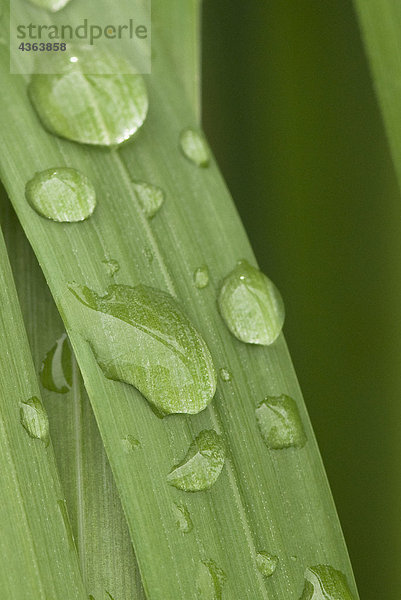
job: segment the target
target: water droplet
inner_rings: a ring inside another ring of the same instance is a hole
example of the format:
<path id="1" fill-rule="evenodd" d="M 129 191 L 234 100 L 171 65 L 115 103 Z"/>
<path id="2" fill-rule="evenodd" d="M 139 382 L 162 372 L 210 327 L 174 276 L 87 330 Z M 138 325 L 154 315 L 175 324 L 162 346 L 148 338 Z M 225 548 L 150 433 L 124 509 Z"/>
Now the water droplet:
<path id="1" fill-rule="evenodd" d="M 117 260 L 113 259 L 105 259 L 101 262 L 106 266 L 109 276 L 112 277 L 120 270 L 120 266 Z"/>
<path id="2" fill-rule="evenodd" d="M 256 410 L 256 418 L 263 438 L 269 449 L 280 449 L 292 447 L 296 447 L 300 448 L 304 446 L 307 440 L 303 425 L 296 402 L 290 396 L 282 395 L 279 397 L 268 397 L 260 403 Z"/>
<path id="3" fill-rule="evenodd" d="M 51 72 L 56 74 L 34 74 L 29 85 L 29 96 L 45 128 L 53 134 L 81 143 L 105 146 L 112 146 L 120 144 L 134 135 L 144 122 L 148 108 L 148 100 L 146 88 L 142 76 L 136 75 L 134 69 L 124 58 L 116 56 L 100 46 L 88 46 L 68 44 L 67 52 L 51 54 Z M 117 75 L 105 75 L 105 73 L 121 73 Z"/>
<path id="4" fill-rule="evenodd" d="M 317 565 L 308 568 L 305 573 L 305 586 L 300 600 L 354 600 L 349 587 L 345 575 L 332 567 L 327 565 Z"/>
<path id="5" fill-rule="evenodd" d="M 240 261 L 232 272 L 224 279 L 219 296 L 218 301 L 221 314 L 228 328 L 235 337 L 244 342 L 263 345 L 270 345 L 276 340 L 280 333 L 284 322 L 285 312 L 284 305 L 279 291 L 266 275 L 245 261 Z"/>
<path id="6" fill-rule="evenodd" d="M 152 219 L 161 207 L 164 201 L 165 197 L 163 190 L 161 188 L 145 182 L 134 182 L 133 186 L 140 203 L 143 211 L 147 218 Z"/>
<path id="7" fill-rule="evenodd" d="M 191 519 L 190 514 L 186 506 L 182 504 L 174 503 L 173 508 L 174 515 L 176 519 L 176 525 L 178 530 L 183 533 L 190 533 L 193 529 L 193 524 Z"/>
<path id="8" fill-rule="evenodd" d="M 257 553 L 256 557 L 256 561 L 258 569 L 264 576 L 268 577 L 272 576 L 276 569 L 278 564 L 278 557 L 263 551 Z"/>
<path id="9" fill-rule="evenodd" d="M 130 434 L 128 434 L 122 441 L 125 453 L 130 454 L 141 448 L 141 443 L 135 438 Z"/>
<path id="10" fill-rule="evenodd" d="M 221 380 L 225 382 L 227 382 L 231 381 L 232 377 L 232 376 L 231 372 L 227 369 L 225 368 L 221 368 L 219 372 Z"/>
<path id="11" fill-rule="evenodd" d="M 206 560 L 201 562 L 199 567 L 196 581 L 197 595 L 199 600 L 222 600 L 223 588 L 227 578 L 225 572 L 220 568 L 217 565 L 213 560 Z"/>
<path id="12" fill-rule="evenodd" d="M 59 222 L 78 222 L 87 219 L 94 211 L 96 204 L 96 195 L 94 187 L 87 177 L 75 169 L 61 167 L 47 170 L 38 173 L 26 184 L 26 197 L 28 201 L 38 214 L 51 220 Z"/>
<path id="13" fill-rule="evenodd" d="M 184 459 L 179 464 L 175 465 L 167 477 L 168 483 L 183 491 L 190 492 L 202 491 L 211 488 L 218 478 L 223 468 L 225 460 L 225 448 L 222 438 L 213 430 L 203 430 L 191 444 Z"/>
<path id="14" fill-rule="evenodd" d="M 82 320 L 82 334 L 90 343 L 100 367 L 108 378 L 133 385 L 159 410 L 167 414 L 178 413 L 194 414 L 203 410 L 213 398 L 216 387 L 216 375 L 210 353 L 203 339 L 170 295 L 154 288 L 143 286 L 110 285 L 103 297 L 87 287 L 72 283 L 68 288 L 82 304 L 92 310 L 86 310 Z"/>
<path id="15" fill-rule="evenodd" d="M 89 595 L 89 600 L 95 600 L 95 599 L 93 595 Z"/>
<path id="16" fill-rule="evenodd" d="M 63 333 L 46 355 L 42 363 L 40 374 L 40 379 L 44 388 L 57 393 L 64 394 L 68 392 L 72 385 L 72 353 L 69 341 L 66 333 Z"/>
<path id="17" fill-rule="evenodd" d="M 106 594 L 109 596 L 110 600 L 114 600 L 114 599 L 110 593 L 106 590 Z"/>
<path id="18" fill-rule="evenodd" d="M 295 562 L 298 560 L 298 557 L 294 555 L 292 555 L 291 554 L 290 559 Z"/>
<path id="19" fill-rule="evenodd" d="M 148 262 L 151 265 L 155 257 L 154 253 L 150 247 L 145 247 L 143 250 L 143 254 L 145 258 Z"/>
<path id="20" fill-rule="evenodd" d="M 40 8 L 42 8 L 51 12 L 56 12 L 62 9 L 71 0 L 29 0 L 30 3 Z"/>
<path id="21" fill-rule="evenodd" d="M 195 285 L 198 289 L 202 289 L 208 286 L 209 282 L 209 271 L 207 266 L 203 265 L 195 270 L 194 275 L 194 281 Z"/>
<path id="22" fill-rule="evenodd" d="M 209 151 L 205 140 L 201 132 L 189 128 L 182 132 L 180 138 L 180 145 L 183 153 L 188 159 L 199 167 L 207 167 L 209 164 Z"/>
<path id="23" fill-rule="evenodd" d="M 62 499 L 57 501 L 61 516 L 62 517 L 67 536 L 68 541 L 71 548 L 75 550 L 75 545 L 74 538 L 69 518 L 68 513 L 66 500 Z"/>
<path id="24" fill-rule="evenodd" d="M 50 439 L 49 436 L 49 423 L 47 414 L 43 405 L 39 398 L 34 396 L 22 402 L 20 408 L 20 422 L 31 438 L 40 439 L 48 447 Z"/>

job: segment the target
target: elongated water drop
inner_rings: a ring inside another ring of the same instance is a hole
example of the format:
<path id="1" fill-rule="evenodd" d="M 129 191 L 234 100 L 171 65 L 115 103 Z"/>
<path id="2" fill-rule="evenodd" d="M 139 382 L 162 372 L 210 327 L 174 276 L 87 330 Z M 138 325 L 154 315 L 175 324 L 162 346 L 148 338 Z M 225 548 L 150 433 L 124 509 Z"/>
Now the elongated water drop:
<path id="1" fill-rule="evenodd" d="M 189 128 L 182 132 L 180 138 L 180 146 L 183 153 L 188 159 L 199 167 L 203 167 L 204 168 L 208 166 L 210 160 L 208 147 L 202 133 L 196 130 Z"/>
<path id="2" fill-rule="evenodd" d="M 34 74 L 29 85 L 29 97 L 45 128 L 54 134 L 80 143 L 107 146 L 114 146 L 120 144 L 134 135 L 144 122 L 148 108 L 148 96 L 143 78 L 135 73 L 133 68 L 123 57 L 115 56 L 103 47 L 68 44 L 68 50 L 50 57 L 52 74 Z M 121 73 L 115 75 L 104 73 Z"/>
<path id="3" fill-rule="evenodd" d="M 292 447 L 296 447 L 300 448 L 304 446 L 307 440 L 303 425 L 296 402 L 288 396 L 283 395 L 279 397 L 268 397 L 260 403 L 256 410 L 256 416 L 259 428 L 266 445 L 271 449 L 280 449 Z"/>
<path id="4" fill-rule="evenodd" d="M 235 337 L 244 342 L 263 345 L 270 345 L 276 340 L 282 329 L 285 316 L 284 305 L 280 293 L 267 276 L 244 260 L 238 262 L 236 267 L 223 281 L 218 300 L 220 312 L 228 328 Z"/>
<path id="5" fill-rule="evenodd" d="M 66 499 L 62 499 L 57 501 L 58 507 L 63 521 L 67 536 L 68 541 L 71 548 L 76 551 L 74 538 L 68 514 Z"/>
<path id="6" fill-rule="evenodd" d="M 167 477 L 168 483 L 181 490 L 188 492 L 196 492 L 206 490 L 212 487 L 218 478 L 223 468 L 225 460 L 225 448 L 222 438 L 213 430 L 203 430 L 191 444 L 184 459 L 179 464 L 175 465 Z"/>
<path id="7" fill-rule="evenodd" d="M 69 341 L 66 333 L 63 333 L 46 355 L 42 363 L 40 374 L 40 379 L 43 386 L 49 390 L 57 393 L 64 394 L 68 392 L 72 385 L 72 353 Z"/>
<path id="8" fill-rule="evenodd" d="M 308 568 L 305 573 L 305 586 L 300 600 L 354 600 L 354 597 L 351 593 L 345 575 L 332 567 L 327 565 L 317 565 Z"/>
<path id="9" fill-rule="evenodd" d="M 221 380 L 225 382 L 227 382 L 231 381 L 232 377 L 232 375 L 230 371 L 226 368 L 221 368 L 219 372 Z"/>
<path id="10" fill-rule="evenodd" d="M 272 576 L 276 569 L 278 564 L 278 557 L 263 551 L 257 553 L 256 557 L 256 561 L 258 569 L 264 576 L 268 577 Z"/>
<path id="11" fill-rule="evenodd" d="M 87 177 L 75 169 L 60 167 L 39 172 L 26 184 L 26 197 L 28 201 L 38 214 L 51 220 L 59 222 L 78 222 L 87 219 L 93 212 L 96 205 L 96 195 L 94 187 Z"/>
<path id="12" fill-rule="evenodd" d="M 112 277 L 120 270 L 120 265 L 117 260 L 113 259 L 105 259 L 101 262 L 106 266 L 109 276 Z"/>
<path id="13" fill-rule="evenodd" d="M 20 408 L 20 420 L 22 425 L 30 437 L 41 440 L 47 447 L 50 441 L 49 432 L 49 423 L 46 411 L 42 403 L 38 397 L 34 396 L 22 402 Z"/>
<path id="14" fill-rule="evenodd" d="M 146 217 L 150 219 L 154 217 L 161 207 L 165 198 L 163 190 L 161 188 L 145 182 L 134 182 L 133 184 L 135 192 L 139 200 L 142 209 Z"/>
<path id="15" fill-rule="evenodd" d="M 130 454 L 136 451 L 137 450 L 141 449 L 141 444 L 135 437 L 130 434 L 128 434 L 122 441 L 124 450 L 126 454 Z"/>
<path id="16" fill-rule="evenodd" d="M 182 504 L 174 503 L 173 508 L 174 515 L 176 519 L 176 525 L 178 530 L 183 533 L 190 533 L 193 528 L 193 524 L 191 519 L 190 514 L 186 506 Z"/>
<path id="17" fill-rule="evenodd" d="M 206 560 L 201 562 L 198 571 L 196 583 L 197 596 L 198 600 L 222 600 L 223 588 L 227 578 L 225 572 L 212 560 Z"/>
<path id="18" fill-rule="evenodd" d="M 216 387 L 216 375 L 210 353 L 203 339 L 171 296 L 154 288 L 143 286 L 110 285 L 103 297 L 85 286 L 70 284 L 69 289 L 85 308 L 80 325 L 82 334 L 90 343 L 100 367 L 108 378 L 133 385 L 162 413 L 197 413 L 203 410 L 213 398 Z"/>
<path id="19" fill-rule="evenodd" d="M 51 12 L 56 12 L 62 9 L 71 0 L 29 0 L 30 3 L 40 8 L 42 8 Z"/>
<path id="20" fill-rule="evenodd" d="M 209 282 L 209 271 L 207 266 L 203 265 L 195 270 L 194 275 L 194 281 L 195 285 L 198 289 L 202 289 L 208 286 Z"/>

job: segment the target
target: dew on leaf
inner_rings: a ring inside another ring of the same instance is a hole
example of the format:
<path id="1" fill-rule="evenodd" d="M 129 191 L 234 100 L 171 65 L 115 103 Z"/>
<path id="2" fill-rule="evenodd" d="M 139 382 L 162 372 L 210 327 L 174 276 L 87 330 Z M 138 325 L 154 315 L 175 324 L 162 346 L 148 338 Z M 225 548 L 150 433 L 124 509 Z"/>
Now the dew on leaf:
<path id="1" fill-rule="evenodd" d="M 112 277 L 120 270 L 120 265 L 117 260 L 113 259 L 105 259 L 101 262 L 106 266 L 109 276 Z"/>
<path id="2" fill-rule="evenodd" d="M 303 425 L 296 402 L 287 395 L 282 395 L 278 397 L 268 397 L 260 403 L 256 410 L 256 417 L 259 428 L 264 441 L 268 448 L 273 449 L 282 449 L 292 447 L 302 448 L 305 444 L 307 440 Z"/>
<path id="3" fill-rule="evenodd" d="M 263 345 L 270 345 L 276 340 L 282 329 L 285 316 L 284 305 L 280 293 L 267 276 L 244 260 L 238 262 L 237 266 L 224 280 L 219 294 L 218 301 L 220 312 L 230 332 L 238 339 L 247 343 Z"/>
<path id="4" fill-rule="evenodd" d="M 190 514 L 187 508 L 184 504 L 174 503 L 173 506 L 173 510 L 174 516 L 176 520 L 176 525 L 178 530 L 183 533 L 190 533 L 193 529 L 193 525 Z"/>
<path id="5" fill-rule="evenodd" d="M 105 146 L 116 146 L 132 137 L 142 125 L 146 117 L 148 108 L 148 97 L 144 80 L 123 57 L 114 55 L 103 47 L 68 44 L 67 52 L 53 53 L 49 58 L 52 74 L 34 74 L 29 85 L 29 97 L 44 127 L 53 134 L 81 143 Z"/>
<path id="6" fill-rule="evenodd" d="M 133 185 L 134 189 L 143 211 L 146 217 L 150 219 L 154 217 L 161 207 L 164 201 L 165 197 L 163 190 L 156 186 L 146 182 L 134 182 Z"/>
<path id="7" fill-rule="evenodd" d="M 305 573 L 305 583 L 303 592 L 300 600 L 354 600 L 354 597 L 351 593 L 345 575 L 341 572 L 328 565 L 316 565 L 308 568 Z"/>
<path id="8" fill-rule="evenodd" d="M 222 438 L 213 430 L 202 430 L 191 444 L 184 459 L 174 467 L 168 475 L 167 480 L 169 484 L 181 490 L 188 492 L 196 492 L 206 490 L 212 487 L 217 480 L 224 466 L 225 458 L 225 447 Z"/>
<path id="9" fill-rule="evenodd" d="M 130 434 L 129 434 L 124 437 L 122 441 L 122 442 L 125 454 L 130 454 L 141 448 L 141 443 L 135 437 Z"/>
<path id="10" fill-rule="evenodd" d="M 198 570 L 196 581 L 197 600 L 222 600 L 223 594 L 223 588 L 227 578 L 225 572 L 212 560 L 205 560 L 200 563 Z"/>
<path id="11" fill-rule="evenodd" d="M 272 576 L 276 569 L 278 564 L 278 557 L 270 554 L 264 551 L 259 551 L 256 556 L 256 563 L 259 571 L 266 577 Z"/>
<path id="12" fill-rule="evenodd" d="M 183 153 L 190 161 L 199 167 L 203 167 L 204 168 L 208 166 L 210 161 L 209 151 L 205 140 L 202 133 L 196 130 L 190 128 L 183 131 L 180 136 L 180 146 Z"/>
<path id="13" fill-rule="evenodd" d="M 194 273 L 194 282 L 195 286 L 199 289 L 202 289 L 208 286 L 209 282 L 209 271 L 207 266 L 206 265 L 202 265 L 202 266 L 196 269 Z"/>
<path id="14" fill-rule="evenodd" d="M 69 289 L 86 309 L 82 318 L 81 333 L 91 345 L 100 368 L 108 378 L 133 385 L 160 411 L 167 414 L 178 413 L 196 414 L 206 408 L 213 398 L 216 388 L 216 375 L 210 353 L 204 340 L 186 316 L 176 301 L 168 294 L 157 289 L 141 285 L 134 287 L 123 285 L 111 285 L 103 296 L 82 285 L 70 284 Z"/>
<path id="15" fill-rule="evenodd" d="M 50 220 L 66 223 L 80 222 L 91 216 L 96 206 L 96 193 L 93 185 L 87 177 L 75 169 L 60 167 L 39 172 L 26 184 L 26 197 L 29 203 L 38 214 Z"/>
<path id="16" fill-rule="evenodd" d="M 46 355 L 42 363 L 40 373 L 40 381 L 45 389 L 61 394 L 65 394 L 71 389 L 72 383 L 72 353 L 69 341 L 66 333 L 63 333 Z"/>
<path id="17" fill-rule="evenodd" d="M 230 371 L 226 368 L 222 368 L 219 370 L 219 374 L 222 381 L 226 382 L 230 382 L 232 378 L 232 375 Z"/>
<path id="18" fill-rule="evenodd" d="M 38 397 L 34 396 L 22 402 L 20 408 L 20 420 L 22 425 L 30 437 L 41 440 L 47 447 L 50 441 L 49 432 L 49 420 L 45 409 L 41 401 Z"/>

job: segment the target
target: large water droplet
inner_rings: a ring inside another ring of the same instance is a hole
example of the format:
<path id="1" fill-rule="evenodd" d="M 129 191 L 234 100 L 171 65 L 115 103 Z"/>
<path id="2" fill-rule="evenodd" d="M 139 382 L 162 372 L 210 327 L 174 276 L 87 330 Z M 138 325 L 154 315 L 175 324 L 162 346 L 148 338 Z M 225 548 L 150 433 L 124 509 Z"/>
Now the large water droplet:
<path id="1" fill-rule="evenodd" d="M 213 486 L 220 474 L 223 468 L 225 460 L 225 449 L 223 439 L 213 430 L 203 430 L 191 444 L 184 459 L 179 464 L 175 465 L 167 477 L 168 483 L 183 491 L 190 492 L 194 492 L 206 490 Z"/>
<path id="2" fill-rule="evenodd" d="M 51 12 L 56 12 L 62 9 L 71 0 L 29 0 L 30 3 L 40 8 L 42 8 Z"/>
<path id="3" fill-rule="evenodd" d="M 256 558 L 256 562 L 258 569 L 264 576 L 268 577 L 272 576 L 276 569 L 278 564 L 278 557 L 263 551 L 257 553 Z"/>
<path id="4" fill-rule="evenodd" d="M 47 389 L 54 392 L 62 394 L 67 393 L 70 389 L 72 385 L 72 353 L 69 341 L 66 333 L 63 333 L 46 355 L 42 363 L 40 374 L 40 379 L 43 386 Z"/>
<path id="5" fill-rule="evenodd" d="M 122 441 L 124 450 L 126 454 L 130 454 L 136 451 L 137 450 L 141 449 L 141 443 L 135 437 L 130 434 L 128 434 Z"/>
<path id="6" fill-rule="evenodd" d="M 112 277 L 120 270 L 120 265 L 117 260 L 113 259 L 105 259 L 101 262 L 106 266 L 109 276 Z"/>
<path id="7" fill-rule="evenodd" d="M 256 410 L 256 417 L 263 438 L 269 449 L 280 449 L 292 447 L 296 447 L 300 448 L 304 446 L 307 440 L 303 425 L 296 402 L 290 396 L 282 395 L 279 397 L 268 397 L 260 403 Z"/>
<path id="8" fill-rule="evenodd" d="M 22 402 L 20 408 L 20 420 L 22 425 L 29 435 L 30 437 L 41 440 L 47 447 L 50 441 L 49 434 L 49 423 L 47 414 L 43 405 L 39 398 L 34 396 Z"/>
<path id="9" fill-rule="evenodd" d="M 47 170 L 38 173 L 26 184 L 26 197 L 31 206 L 42 216 L 57 222 L 78 222 L 87 219 L 94 211 L 96 204 L 96 195 L 94 187 L 87 177 L 75 169 L 61 167 Z"/>
<path id="10" fill-rule="evenodd" d="M 195 285 L 198 289 L 202 289 L 208 286 L 209 282 L 209 271 L 207 266 L 203 265 L 195 270 L 194 275 L 194 281 Z"/>
<path id="11" fill-rule="evenodd" d="M 112 54 L 103 47 L 95 46 L 76 46 L 69 44 L 68 51 L 51 56 L 53 74 L 34 74 L 29 85 L 29 96 L 43 124 L 50 132 L 62 137 L 82 143 L 106 146 L 112 146 L 120 144 L 134 135 L 144 122 L 148 108 L 148 99 L 144 80 L 140 75 L 132 74 L 134 70 L 123 58 Z M 128 73 L 116 75 L 105 75 L 104 73 Z"/>
<path id="12" fill-rule="evenodd" d="M 232 375 L 230 371 L 226 368 L 221 368 L 219 372 L 221 380 L 225 382 L 230 382 L 232 378 Z"/>
<path id="13" fill-rule="evenodd" d="M 173 508 L 174 515 L 176 519 L 176 525 L 178 530 L 183 533 L 190 533 L 193 528 L 193 524 L 191 519 L 190 514 L 186 506 L 182 504 L 174 503 Z"/>
<path id="14" fill-rule="evenodd" d="M 180 144 L 183 154 L 193 163 L 200 167 L 208 167 L 210 158 L 207 145 L 202 133 L 190 128 L 182 132 L 180 138 Z"/>
<path id="15" fill-rule="evenodd" d="M 317 565 L 308 568 L 305 573 L 305 586 L 300 600 L 354 600 L 348 585 L 345 575 L 332 567 L 327 565 Z"/>
<path id="16" fill-rule="evenodd" d="M 203 410 L 213 398 L 216 387 L 216 375 L 210 353 L 203 339 L 171 296 L 159 290 L 144 286 L 110 285 L 103 297 L 85 286 L 73 284 L 68 288 L 87 309 L 82 319 L 82 334 L 90 343 L 100 367 L 108 378 L 132 384 L 162 413 L 197 413 Z"/>
<path id="17" fill-rule="evenodd" d="M 264 345 L 270 345 L 275 341 L 281 332 L 285 316 L 284 305 L 280 293 L 267 276 L 244 260 L 238 263 L 236 267 L 224 280 L 219 295 L 218 302 L 221 314 L 227 326 L 233 335 L 243 342 Z"/>
<path id="18" fill-rule="evenodd" d="M 145 182 L 134 182 L 133 186 L 140 203 L 143 211 L 147 218 L 152 219 L 161 207 L 165 198 L 163 190 L 161 188 Z"/>
<path id="19" fill-rule="evenodd" d="M 201 562 L 198 571 L 196 582 L 196 587 L 198 600 L 222 600 L 223 587 L 227 579 L 225 572 L 220 568 L 217 565 L 214 560 L 206 560 Z"/>

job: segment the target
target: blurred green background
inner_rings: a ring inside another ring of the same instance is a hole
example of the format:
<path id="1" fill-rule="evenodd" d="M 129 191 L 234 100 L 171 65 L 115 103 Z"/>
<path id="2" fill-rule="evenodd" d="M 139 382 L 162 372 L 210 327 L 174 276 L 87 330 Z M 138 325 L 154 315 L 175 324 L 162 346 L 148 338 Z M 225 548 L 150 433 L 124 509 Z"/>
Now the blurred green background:
<path id="1" fill-rule="evenodd" d="M 286 302 L 287 316 L 285 332 L 325 463 L 363 600 L 399 600 L 401 596 L 400 486 L 401 423 L 401 202 L 352 3 L 346 0 L 326 1 L 316 0 L 278 1 L 205 0 L 203 28 L 203 124 L 245 225 L 262 268 L 279 286 Z"/>

